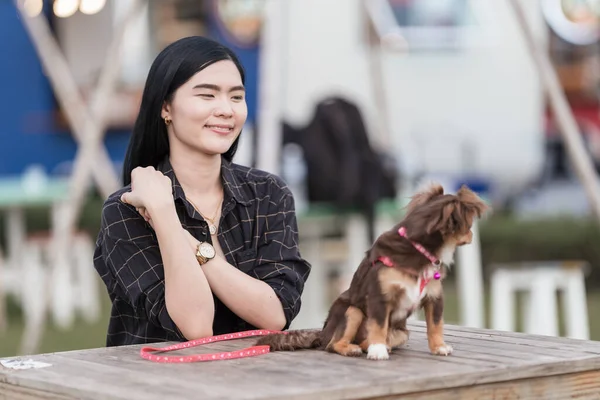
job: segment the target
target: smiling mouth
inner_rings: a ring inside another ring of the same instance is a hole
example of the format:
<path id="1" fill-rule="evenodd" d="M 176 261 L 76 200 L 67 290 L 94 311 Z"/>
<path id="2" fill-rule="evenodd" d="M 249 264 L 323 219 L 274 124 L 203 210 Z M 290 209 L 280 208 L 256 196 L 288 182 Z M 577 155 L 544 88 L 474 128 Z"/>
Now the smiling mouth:
<path id="1" fill-rule="evenodd" d="M 205 127 L 214 131 L 221 133 L 231 133 L 234 129 L 234 127 L 229 125 L 205 125 Z"/>

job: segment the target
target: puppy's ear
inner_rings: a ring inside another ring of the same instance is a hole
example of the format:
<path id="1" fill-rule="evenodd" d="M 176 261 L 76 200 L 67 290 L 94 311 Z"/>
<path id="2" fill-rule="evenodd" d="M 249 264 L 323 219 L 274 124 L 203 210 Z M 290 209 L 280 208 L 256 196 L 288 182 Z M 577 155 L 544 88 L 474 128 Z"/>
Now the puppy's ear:
<path id="1" fill-rule="evenodd" d="M 459 201 L 466 209 L 470 214 L 475 215 L 479 218 L 486 212 L 490 210 L 490 206 L 485 203 L 476 193 L 469 189 L 466 185 L 462 185 L 456 194 Z"/>
<path id="2" fill-rule="evenodd" d="M 412 212 L 415 208 L 426 203 L 432 199 L 436 197 L 444 194 L 443 187 L 439 184 L 432 184 L 428 189 L 418 193 L 412 196 L 411 200 L 406 207 L 408 213 Z"/>
<path id="3" fill-rule="evenodd" d="M 435 232 L 440 232 L 443 236 L 449 235 L 454 233 L 458 227 L 456 223 L 457 218 L 456 213 L 460 213 L 460 207 L 457 207 L 456 202 L 452 201 L 444 205 L 441 209 L 441 211 L 438 207 L 439 212 L 437 214 L 436 218 L 432 218 L 432 219 L 427 225 L 426 230 L 427 234 L 431 234 Z M 460 220 L 460 216 L 458 219 Z"/>

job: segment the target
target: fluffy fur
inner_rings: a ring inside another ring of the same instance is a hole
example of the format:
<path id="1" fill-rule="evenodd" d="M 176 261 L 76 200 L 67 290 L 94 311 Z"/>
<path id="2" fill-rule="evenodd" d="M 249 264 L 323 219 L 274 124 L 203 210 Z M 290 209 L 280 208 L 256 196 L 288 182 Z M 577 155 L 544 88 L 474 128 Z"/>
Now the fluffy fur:
<path id="1" fill-rule="evenodd" d="M 391 350 L 404 344 L 409 336 L 405 321 L 416 309 L 423 308 L 425 312 L 428 342 L 431 353 L 439 355 L 449 355 L 453 350 L 443 340 L 443 294 L 441 282 L 453 260 L 456 247 L 470 243 L 472 239 L 471 227 L 475 218 L 480 218 L 489 207 L 473 192 L 464 185 L 455 195 L 444 193 L 441 185 L 434 185 L 428 190 L 416 194 L 407 207 L 406 215 L 401 222 L 380 236 L 366 253 L 354 275 L 349 288 L 338 297 L 332 305 L 322 330 L 299 330 L 268 335 L 258 340 L 257 344 L 270 346 L 271 351 L 279 351 L 303 349 L 319 349 L 337 353 L 346 356 L 359 356 L 366 352 L 367 358 L 376 360 L 387 359 Z M 430 280 L 421 293 L 418 287 L 423 276 L 431 276 L 433 267 L 430 261 L 413 246 L 410 241 L 398 234 L 399 227 L 405 228 L 411 241 L 418 243 L 443 262 L 440 280 Z M 378 260 L 380 256 L 390 257 L 394 267 L 388 267 Z"/>

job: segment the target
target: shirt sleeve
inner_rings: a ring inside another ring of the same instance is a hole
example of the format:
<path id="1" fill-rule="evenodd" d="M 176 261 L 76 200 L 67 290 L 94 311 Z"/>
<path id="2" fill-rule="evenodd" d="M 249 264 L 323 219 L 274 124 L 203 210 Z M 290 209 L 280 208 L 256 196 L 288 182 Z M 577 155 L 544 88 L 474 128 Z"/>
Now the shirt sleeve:
<path id="1" fill-rule="evenodd" d="M 292 321 L 300 311 L 302 294 L 305 282 L 309 276 L 311 265 L 301 257 L 298 244 L 298 228 L 293 197 L 291 192 L 280 179 L 276 179 L 272 189 L 266 215 L 265 230 L 258 243 L 256 264 L 253 270 L 256 277 L 272 287 L 282 304 L 286 320 L 285 329 L 289 328 Z"/>
<path id="2" fill-rule="evenodd" d="M 123 203 L 118 199 L 108 199 L 103 208 L 101 224 L 101 255 L 107 270 L 102 278 L 110 289 L 132 306 L 137 314 L 146 319 L 151 323 L 170 332 L 180 339 L 186 339 L 170 317 L 166 309 L 165 294 L 164 271 L 157 240 L 152 230 L 145 221 L 132 206 Z"/>

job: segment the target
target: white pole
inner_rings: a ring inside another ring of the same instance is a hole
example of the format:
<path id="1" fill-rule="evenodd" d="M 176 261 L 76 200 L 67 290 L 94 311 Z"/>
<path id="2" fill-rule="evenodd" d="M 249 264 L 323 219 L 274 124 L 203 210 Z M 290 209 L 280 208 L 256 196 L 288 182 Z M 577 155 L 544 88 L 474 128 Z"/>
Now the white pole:
<path id="1" fill-rule="evenodd" d="M 459 298 L 460 320 L 460 325 L 476 328 L 484 328 L 484 296 L 479 229 L 478 222 L 474 222 L 472 228 L 473 236 L 471 244 L 459 247 L 457 251 L 458 264 L 456 269 Z"/>
<path id="2" fill-rule="evenodd" d="M 282 140 L 282 131 L 281 127 L 284 107 L 285 67 L 286 30 L 288 5 L 288 1 L 265 1 L 263 29 L 261 36 L 259 88 L 258 126 L 254 133 L 258 135 L 257 146 L 257 158 L 256 167 L 272 173 L 278 174 Z"/>

